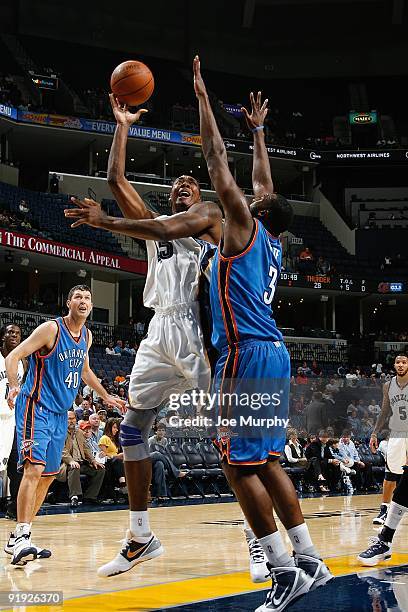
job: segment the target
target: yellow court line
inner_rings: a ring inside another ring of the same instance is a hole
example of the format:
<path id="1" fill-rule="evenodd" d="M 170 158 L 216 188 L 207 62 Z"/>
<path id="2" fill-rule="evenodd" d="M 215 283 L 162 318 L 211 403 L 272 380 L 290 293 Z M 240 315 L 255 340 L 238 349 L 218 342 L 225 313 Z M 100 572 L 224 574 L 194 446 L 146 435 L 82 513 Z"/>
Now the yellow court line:
<path id="1" fill-rule="evenodd" d="M 103 609 L 104 612 L 116 612 L 120 611 L 143 612 L 162 608 L 234 595 L 247 592 L 269 588 L 269 583 L 255 584 L 251 582 L 248 572 L 237 572 L 230 574 L 224 574 L 207 577 L 202 577 L 132 589 L 74 598 L 65 601 L 63 607 L 52 607 L 37 606 L 32 609 L 36 612 L 48 612 L 66 610 L 74 610 L 78 612 L 93 612 L 98 609 Z M 353 573 L 368 571 L 374 569 L 361 566 L 356 559 L 354 554 L 326 559 L 327 564 L 334 576 L 338 576 Z M 379 564 L 376 569 L 408 564 L 408 554 L 395 553 L 390 561 Z"/>

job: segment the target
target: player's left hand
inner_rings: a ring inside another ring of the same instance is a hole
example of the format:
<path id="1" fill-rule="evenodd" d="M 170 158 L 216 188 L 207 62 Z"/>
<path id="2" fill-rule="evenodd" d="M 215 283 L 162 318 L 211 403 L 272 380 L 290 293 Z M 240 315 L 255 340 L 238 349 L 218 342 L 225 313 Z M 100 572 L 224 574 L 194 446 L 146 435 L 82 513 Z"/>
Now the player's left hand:
<path id="1" fill-rule="evenodd" d="M 122 413 L 126 413 L 126 401 L 121 399 L 117 396 L 107 395 L 103 400 L 104 403 L 110 406 L 117 408 L 119 408 Z"/>
<path id="2" fill-rule="evenodd" d="M 198 55 L 196 55 L 193 61 L 194 85 L 194 89 L 197 97 L 206 96 L 207 92 L 205 84 L 201 75 L 200 64 L 200 60 Z"/>
<path id="3" fill-rule="evenodd" d="M 86 224 L 95 227 L 102 227 L 103 221 L 107 219 L 107 215 L 102 209 L 100 204 L 92 199 L 88 198 L 81 200 L 71 196 L 71 202 L 77 206 L 77 208 L 65 209 L 64 212 L 65 217 L 69 219 L 76 219 L 78 220 L 71 224 L 71 228 L 75 228 L 83 224 Z"/>
<path id="4" fill-rule="evenodd" d="M 268 105 L 268 99 L 265 99 L 262 104 L 262 94 L 259 90 L 257 96 L 256 100 L 253 92 L 250 93 L 251 113 L 244 107 L 241 108 L 241 110 L 244 115 L 249 129 L 252 130 L 260 126 L 264 125 L 265 118 L 268 112 L 267 103 Z"/>
<path id="5" fill-rule="evenodd" d="M 20 391 L 20 387 L 16 386 L 18 387 L 10 387 L 9 392 L 7 398 L 7 402 L 10 409 L 13 410 L 15 407 L 15 401 Z"/>

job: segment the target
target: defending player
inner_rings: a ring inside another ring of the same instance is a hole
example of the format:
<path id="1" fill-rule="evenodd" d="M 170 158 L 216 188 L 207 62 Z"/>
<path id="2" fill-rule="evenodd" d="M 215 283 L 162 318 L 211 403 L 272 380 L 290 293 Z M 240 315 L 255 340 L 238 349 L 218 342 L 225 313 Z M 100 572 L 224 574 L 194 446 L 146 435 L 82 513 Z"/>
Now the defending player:
<path id="1" fill-rule="evenodd" d="M 278 236 L 289 226 L 293 214 L 291 207 L 285 198 L 274 193 L 268 158 L 263 135 L 263 120 L 267 112 L 266 101 L 260 106 L 260 92 L 256 103 L 251 94 L 252 114 L 244 113 L 254 135 L 257 164 L 254 158 L 253 177 L 255 199 L 249 208 L 243 194 L 234 181 L 226 160 L 225 147 L 217 127 L 200 70 L 199 57 L 194 59 L 194 85 L 199 104 L 202 146 L 210 177 L 224 208 L 225 220 L 223 236 L 213 261 L 211 284 L 211 301 L 213 320 L 213 343 L 221 354 L 215 373 L 215 389 L 231 390 L 239 396 L 240 390 L 250 388 L 251 380 L 256 382 L 254 390 L 258 391 L 267 379 L 289 384 L 290 372 L 290 360 L 281 335 L 271 315 L 271 306 L 281 265 L 281 247 Z M 277 435 L 262 435 L 260 429 L 258 437 L 245 438 L 233 431 L 218 441 L 223 460 L 223 468 L 249 523 L 264 549 L 271 567 L 273 585 L 264 605 L 258 608 L 258 612 L 283 610 L 289 603 L 315 586 L 323 585 L 333 577 L 317 554 L 304 521 L 293 485 L 277 460 L 285 445 L 285 431 Z M 294 557 L 290 557 L 277 528 L 273 515 L 274 506 L 286 529 L 295 551 Z M 286 405 L 281 407 L 281 414 L 288 413 L 287 397 Z M 275 415 L 275 409 L 269 405 L 269 416 Z"/>
<path id="2" fill-rule="evenodd" d="M 400 354 L 395 357 L 394 368 L 397 374 L 390 381 L 384 384 L 382 408 L 370 440 L 370 446 L 373 452 L 376 452 L 378 447 L 377 436 L 387 425 L 390 430 L 386 458 L 387 467 L 391 473 L 400 475 L 400 480 L 394 492 L 390 506 L 389 506 L 382 531 L 372 545 L 357 557 L 364 565 L 374 566 L 380 561 L 391 558 L 391 545 L 393 537 L 399 523 L 408 510 L 408 473 L 407 469 L 408 455 L 408 355 Z"/>
<path id="3" fill-rule="evenodd" d="M 12 561 L 12 565 L 24 565 L 38 556 L 38 550 L 31 542 L 31 524 L 43 502 L 49 487 L 60 468 L 62 452 L 67 432 L 67 411 L 71 407 L 78 390 L 81 379 L 87 384 L 109 405 L 124 408 L 124 401 L 108 395 L 89 366 L 89 350 L 92 343 L 91 333 L 84 324 L 92 309 L 92 297 L 90 289 L 84 285 L 77 285 L 70 290 L 67 301 L 68 315 L 42 324 L 25 340 L 10 352 L 6 359 L 7 376 L 10 386 L 8 400 L 10 408 L 15 408 L 17 438 L 19 453 L 19 466 L 25 470 L 17 498 L 17 522 Z M 30 356 L 27 376 L 21 390 L 18 375 L 19 361 Z"/>

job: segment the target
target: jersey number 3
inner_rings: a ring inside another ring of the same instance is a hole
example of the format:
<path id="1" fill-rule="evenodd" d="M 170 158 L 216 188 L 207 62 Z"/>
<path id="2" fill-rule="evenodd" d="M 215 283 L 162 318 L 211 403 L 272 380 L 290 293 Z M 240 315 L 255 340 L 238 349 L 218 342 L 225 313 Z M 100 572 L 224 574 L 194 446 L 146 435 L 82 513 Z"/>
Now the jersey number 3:
<path id="1" fill-rule="evenodd" d="M 72 388 L 76 389 L 79 385 L 79 372 L 73 372 L 71 371 L 68 375 L 64 382 L 66 382 L 68 388 Z"/>
<path id="2" fill-rule="evenodd" d="M 274 296 L 276 289 L 276 282 L 278 273 L 276 268 L 272 265 L 270 265 L 269 272 L 269 277 L 270 281 L 267 289 L 264 293 L 264 300 L 265 304 L 270 305 L 272 304 Z"/>

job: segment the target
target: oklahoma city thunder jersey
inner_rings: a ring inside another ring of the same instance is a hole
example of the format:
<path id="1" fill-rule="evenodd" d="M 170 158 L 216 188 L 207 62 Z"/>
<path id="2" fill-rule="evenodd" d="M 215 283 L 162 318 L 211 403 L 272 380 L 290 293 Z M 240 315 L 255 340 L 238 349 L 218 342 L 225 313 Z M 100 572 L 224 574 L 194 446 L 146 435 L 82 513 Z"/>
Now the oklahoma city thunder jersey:
<path id="1" fill-rule="evenodd" d="M 72 405 L 80 385 L 82 372 L 88 349 L 88 331 L 83 325 L 78 341 L 72 336 L 63 318 L 59 318 L 55 320 L 58 326 L 57 338 L 53 349 L 46 355 L 41 355 L 39 351 L 30 356 L 27 376 L 21 392 L 38 404 L 42 405 L 50 411 L 61 414 L 67 412 Z"/>
<path id="2" fill-rule="evenodd" d="M 258 220 L 254 218 L 254 230 L 248 247 L 240 255 L 225 257 L 221 254 L 221 244 L 216 251 L 211 273 L 210 295 L 213 323 L 212 344 L 220 351 L 239 342 L 248 340 L 279 341 L 283 338 L 273 317 L 271 307 L 281 269 L 282 250 L 279 239 L 273 237 Z"/>

